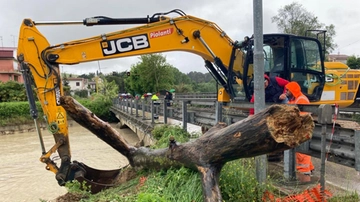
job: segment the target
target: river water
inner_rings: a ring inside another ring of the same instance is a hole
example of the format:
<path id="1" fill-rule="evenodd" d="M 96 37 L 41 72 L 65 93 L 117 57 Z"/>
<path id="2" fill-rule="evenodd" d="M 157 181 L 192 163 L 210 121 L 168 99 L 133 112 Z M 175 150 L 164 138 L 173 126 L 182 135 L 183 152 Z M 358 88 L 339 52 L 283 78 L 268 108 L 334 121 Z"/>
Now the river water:
<path id="1" fill-rule="evenodd" d="M 38 137 L 36 132 L 29 132 L 25 133 L 19 133 L 8 135 L 0 135 L 0 202 L 37 202 L 41 200 L 52 200 L 61 195 L 67 192 L 66 188 L 60 187 L 55 179 L 55 174 L 49 171 L 45 170 L 45 165 L 39 161 L 41 155 L 41 151 Z M 76 160 L 82 162 L 91 167 L 98 169 L 116 169 L 128 164 L 127 159 L 118 152 L 105 143 L 79 124 L 74 124 L 69 127 L 69 132 L 72 160 Z M 127 139 L 130 144 L 135 144 L 138 140 L 136 134 L 129 129 L 117 129 Z M 48 150 L 54 143 L 53 137 L 47 130 L 42 131 L 46 150 Z M 116 124 L 111 125 L 116 128 Z M 59 161 L 55 162 L 59 165 Z"/>

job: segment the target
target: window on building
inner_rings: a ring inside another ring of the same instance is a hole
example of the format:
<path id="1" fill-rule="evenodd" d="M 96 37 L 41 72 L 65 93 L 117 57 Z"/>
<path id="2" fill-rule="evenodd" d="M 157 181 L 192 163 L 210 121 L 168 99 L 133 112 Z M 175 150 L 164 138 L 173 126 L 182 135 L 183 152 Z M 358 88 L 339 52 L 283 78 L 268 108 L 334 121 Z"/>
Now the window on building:
<path id="1" fill-rule="evenodd" d="M 18 76 L 14 76 L 14 81 L 18 82 Z"/>
<path id="2" fill-rule="evenodd" d="M 9 75 L 9 81 L 12 81 L 12 75 Z"/>
<path id="3" fill-rule="evenodd" d="M 76 82 L 76 86 L 80 86 L 80 82 Z"/>

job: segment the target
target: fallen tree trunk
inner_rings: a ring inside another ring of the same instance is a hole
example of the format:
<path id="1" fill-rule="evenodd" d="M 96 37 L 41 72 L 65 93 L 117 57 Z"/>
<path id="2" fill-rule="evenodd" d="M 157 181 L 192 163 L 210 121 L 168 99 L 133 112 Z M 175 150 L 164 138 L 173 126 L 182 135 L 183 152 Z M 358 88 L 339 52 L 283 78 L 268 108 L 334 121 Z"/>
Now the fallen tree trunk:
<path id="1" fill-rule="evenodd" d="M 310 139 L 314 127 L 313 118 L 309 115 L 300 115 L 299 109 L 293 106 L 279 105 L 274 105 L 248 118 L 228 126 L 224 123 L 219 123 L 196 140 L 182 144 L 177 144 L 175 139 L 170 139 L 168 148 L 154 150 L 144 147 L 136 148 L 128 144 L 124 138 L 114 129 L 107 123 L 101 120 L 71 97 L 63 96 L 61 99 L 61 104 L 67 112 L 74 120 L 128 158 L 131 166 L 140 168 L 144 167 L 149 168 L 168 168 L 172 166 L 185 166 L 199 171 L 201 175 L 203 189 L 204 201 L 222 201 L 218 182 L 221 169 L 226 162 L 236 159 L 255 156 L 288 149 L 293 148 Z"/>

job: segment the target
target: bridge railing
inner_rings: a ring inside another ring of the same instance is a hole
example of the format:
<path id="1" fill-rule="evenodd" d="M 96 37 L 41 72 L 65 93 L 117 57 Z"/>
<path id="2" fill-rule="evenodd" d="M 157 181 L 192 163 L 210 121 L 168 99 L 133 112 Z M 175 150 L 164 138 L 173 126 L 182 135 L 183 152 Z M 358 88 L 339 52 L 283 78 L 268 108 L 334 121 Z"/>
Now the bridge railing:
<path id="1" fill-rule="evenodd" d="M 202 126 L 205 130 L 213 126 L 218 122 L 224 122 L 229 125 L 248 117 L 248 108 L 254 106 L 251 104 L 236 105 L 236 110 L 228 105 L 224 105 L 211 98 L 187 98 L 179 96 L 174 99 L 169 107 L 167 103 L 163 98 L 155 102 L 148 99 L 141 100 L 131 99 L 114 99 L 114 106 L 121 110 L 137 117 L 141 117 L 145 120 L 144 112 L 151 112 L 151 119 L 153 124 L 158 116 L 163 116 L 165 124 L 168 117 L 182 121 L 185 131 L 188 123 L 191 123 Z M 300 151 L 315 157 L 321 157 L 322 152 L 326 152 L 326 160 L 354 168 L 360 172 L 360 131 L 352 128 L 343 128 L 331 122 L 332 111 L 325 112 L 331 116 L 325 123 L 321 123 L 321 119 L 316 123 L 313 133 L 312 139 L 298 147 L 295 151 Z M 242 108 L 245 110 L 237 110 Z"/>

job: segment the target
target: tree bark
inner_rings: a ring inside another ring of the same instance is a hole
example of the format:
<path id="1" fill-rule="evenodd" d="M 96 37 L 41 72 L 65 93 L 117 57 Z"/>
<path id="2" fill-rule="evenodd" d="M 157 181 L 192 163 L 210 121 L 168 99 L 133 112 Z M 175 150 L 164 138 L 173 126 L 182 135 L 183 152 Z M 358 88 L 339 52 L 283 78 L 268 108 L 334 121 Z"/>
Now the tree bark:
<path id="1" fill-rule="evenodd" d="M 202 181 L 204 201 L 222 201 L 218 183 L 221 169 L 226 162 L 241 158 L 252 157 L 273 152 L 281 151 L 295 147 L 311 138 L 314 125 L 313 118 L 309 115 L 300 115 L 300 111 L 297 107 L 284 105 L 273 105 L 250 117 L 228 126 L 224 123 L 219 123 L 213 127 L 202 136 L 194 141 L 181 144 L 177 144 L 175 139 L 169 140 L 169 147 L 155 150 L 143 147 L 136 148 L 128 144 L 124 138 L 114 129 L 107 123 L 101 120 L 71 97 L 63 96 L 61 99 L 61 104 L 70 116 L 78 123 L 89 130 L 116 150 L 128 158 L 131 166 L 141 168 L 164 168 L 184 166 L 192 169 L 196 169 L 200 172 Z"/>

